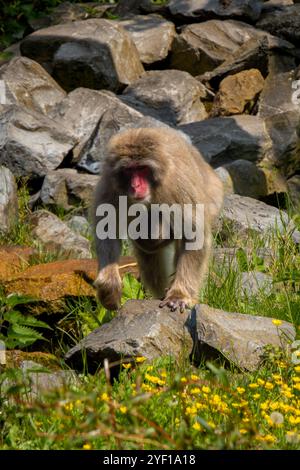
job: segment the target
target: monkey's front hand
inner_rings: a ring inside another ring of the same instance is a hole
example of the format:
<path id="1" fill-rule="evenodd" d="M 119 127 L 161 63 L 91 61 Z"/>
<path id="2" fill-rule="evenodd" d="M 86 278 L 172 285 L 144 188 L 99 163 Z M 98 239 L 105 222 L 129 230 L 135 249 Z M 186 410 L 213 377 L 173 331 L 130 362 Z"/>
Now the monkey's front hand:
<path id="1" fill-rule="evenodd" d="M 185 296 L 178 292 L 174 292 L 173 294 L 171 290 L 167 292 L 166 296 L 162 302 L 160 303 L 160 307 L 168 306 L 171 310 L 172 311 L 176 311 L 178 308 L 182 314 L 184 312 L 186 308 L 188 308 L 195 303 L 191 297 Z"/>
<path id="2" fill-rule="evenodd" d="M 100 271 L 94 285 L 97 290 L 97 295 L 99 300 L 104 307 L 109 310 L 116 310 L 120 307 L 122 292 L 122 283 L 121 278 L 119 274 L 118 268 L 107 267 Z"/>

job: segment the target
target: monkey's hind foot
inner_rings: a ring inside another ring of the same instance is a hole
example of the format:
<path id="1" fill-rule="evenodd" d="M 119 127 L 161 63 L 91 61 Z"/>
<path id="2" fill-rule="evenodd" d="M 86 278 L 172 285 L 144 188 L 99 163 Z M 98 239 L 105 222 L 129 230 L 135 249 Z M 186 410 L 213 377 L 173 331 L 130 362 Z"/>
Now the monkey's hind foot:
<path id="1" fill-rule="evenodd" d="M 169 307 L 171 311 L 176 311 L 178 308 L 181 314 L 182 313 L 193 304 L 192 300 L 189 298 L 180 297 L 169 295 L 161 302 L 159 306 L 161 307 L 165 307 L 165 306 Z"/>

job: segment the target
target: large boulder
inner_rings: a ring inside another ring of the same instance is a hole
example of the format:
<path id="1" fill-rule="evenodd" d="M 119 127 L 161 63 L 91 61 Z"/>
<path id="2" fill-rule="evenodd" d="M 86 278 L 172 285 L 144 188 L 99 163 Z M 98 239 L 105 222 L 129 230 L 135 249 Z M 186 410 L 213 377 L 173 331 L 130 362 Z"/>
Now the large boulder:
<path id="1" fill-rule="evenodd" d="M 8 234 L 17 222 L 18 218 L 18 206 L 17 187 L 14 176 L 8 168 L 0 166 L 0 235 Z"/>
<path id="2" fill-rule="evenodd" d="M 293 87 L 296 80 L 295 73 L 294 71 L 287 71 L 289 72 L 275 73 L 269 73 L 269 74 L 265 81 L 264 87 L 259 99 L 258 115 L 264 118 L 273 116 L 274 115 L 291 111 L 294 112 L 298 112 L 300 118 L 300 106 L 296 98 L 296 88 Z"/>
<path id="3" fill-rule="evenodd" d="M 165 70 L 161 71 L 150 71 L 145 73 L 145 75 L 126 88 L 123 95 L 127 103 L 143 113 L 172 125 L 186 123 L 196 121 L 201 121 L 207 117 L 207 113 L 201 99 L 206 96 L 206 90 L 204 86 L 186 72 L 175 70 Z"/>
<path id="4" fill-rule="evenodd" d="M 211 113 L 212 116 L 241 114 L 245 111 L 249 113 L 253 108 L 259 94 L 262 90 L 264 85 L 264 79 L 261 74 L 257 69 L 250 69 L 226 77 L 220 84 L 218 92 L 215 97 Z"/>
<path id="5" fill-rule="evenodd" d="M 261 201 L 250 198 L 234 194 L 225 196 L 223 208 L 220 218 L 222 219 L 222 234 L 229 237 L 233 232 L 236 237 L 244 238 L 248 238 L 249 234 L 255 233 L 264 237 L 267 245 L 267 236 L 273 233 L 277 230 L 283 234 L 286 230 L 291 232 L 291 237 L 296 243 L 300 243 L 300 232 L 296 230 L 294 224 L 289 218 L 288 214 L 272 206 L 270 206 Z"/>
<path id="6" fill-rule="evenodd" d="M 94 175 L 79 173 L 74 169 L 59 169 L 50 172 L 46 175 L 40 193 L 39 197 L 43 204 L 50 206 L 58 206 L 68 210 L 75 206 L 79 206 L 82 208 L 88 208 L 91 206 L 96 185 L 99 179 L 98 176 Z"/>
<path id="7" fill-rule="evenodd" d="M 275 37 L 268 33 L 243 22 L 234 20 L 211 20 L 201 23 L 196 23 L 185 26 L 180 34 L 175 38 L 172 46 L 171 61 L 171 66 L 174 68 L 187 71 L 193 75 L 200 75 L 214 69 L 225 61 L 232 59 L 232 55 L 245 43 L 251 39 L 256 40 L 265 37 L 267 38 L 268 49 L 280 48 L 288 51 L 293 49 L 292 44 Z"/>
<path id="8" fill-rule="evenodd" d="M 41 114 L 34 111 L 28 111 L 16 105 L 4 105 L 0 110 L 0 163 L 9 168 L 15 176 L 35 176 L 42 177 L 49 171 L 57 168 L 72 149 L 76 141 L 70 132 L 64 126 L 49 118 Z"/>
<path id="9" fill-rule="evenodd" d="M 137 48 L 141 62 L 148 65 L 162 60 L 166 58 L 171 48 L 172 43 L 176 33 L 175 27 L 172 23 L 157 15 L 138 15 L 120 22 L 120 24 L 130 35 Z"/>
<path id="10" fill-rule="evenodd" d="M 270 193 L 274 192 L 274 188 L 268 184 L 267 176 L 265 171 L 254 163 L 247 160 L 241 160 L 241 159 L 220 167 L 216 170 L 224 183 L 226 188 L 232 189 L 231 193 L 233 193 L 254 198 L 257 198 L 268 195 Z"/>
<path id="11" fill-rule="evenodd" d="M 58 82 L 65 90 L 69 91 L 80 86 L 97 89 L 119 90 L 136 80 L 143 72 L 137 49 L 130 36 L 119 24 L 113 21 L 102 19 L 90 19 L 83 21 L 78 21 L 62 24 L 39 30 L 26 37 L 21 44 L 21 50 L 22 54 L 40 63 Z"/>
<path id="12" fill-rule="evenodd" d="M 300 5 L 292 5 L 290 6 L 286 6 L 281 9 L 269 12 L 263 14 L 257 25 L 260 28 L 278 36 L 287 40 L 293 43 L 298 47 L 300 44 Z"/>
<path id="13" fill-rule="evenodd" d="M 3 80 L 5 85 L 5 104 L 17 104 L 29 110 L 37 111 L 46 114 L 58 103 L 63 100 L 66 95 L 65 91 L 61 88 L 45 70 L 41 65 L 25 57 L 16 57 L 0 68 L 0 80 Z"/>
<path id="14" fill-rule="evenodd" d="M 65 258 L 92 258 L 90 243 L 87 239 L 77 234 L 70 229 L 67 224 L 62 221 L 55 215 L 45 210 L 39 210 L 32 213 L 29 218 L 33 238 L 37 244 L 41 245 L 44 250 L 61 256 Z"/>
<path id="15" fill-rule="evenodd" d="M 101 122 L 101 118 L 107 109 L 115 109 L 119 105 L 120 101 L 113 93 L 105 90 L 99 91 L 80 87 L 69 93 L 66 98 L 59 103 L 51 112 L 51 117 L 58 121 L 72 133 L 79 140 L 73 151 L 73 161 L 78 162 L 81 158 L 84 152 L 88 142 L 93 136 Z"/>
<path id="16" fill-rule="evenodd" d="M 248 370 L 256 370 L 262 362 L 266 346 L 270 344 L 277 347 L 284 348 L 288 341 L 295 339 L 295 328 L 290 324 L 284 321 L 280 327 L 276 327 L 270 318 L 226 312 L 203 305 L 197 305 L 194 310 L 183 313 L 172 312 L 167 308 L 160 308 L 158 300 L 146 300 L 142 301 L 130 300 L 122 308 L 114 319 L 96 329 L 68 352 L 65 357 L 66 362 L 79 370 L 83 370 L 85 357 L 89 371 L 94 371 L 107 359 L 111 362 L 132 359 L 138 356 L 143 356 L 150 360 L 166 355 L 172 355 L 178 362 L 184 355 L 189 356 L 195 363 L 217 357 L 224 357 L 239 367 Z"/>
<path id="17" fill-rule="evenodd" d="M 249 21 L 257 21 L 260 15 L 262 7 L 262 2 L 259 0 L 232 0 L 228 1 L 212 0 L 209 1 L 205 0 L 188 0 L 184 1 L 180 0 L 171 0 L 168 4 L 168 9 L 171 15 L 175 18 L 186 21 L 198 20 L 202 21 L 214 18 L 220 18 L 224 19 L 228 18 L 245 19 Z"/>
<path id="18" fill-rule="evenodd" d="M 191 139 L 193 143 L 203 155 L 205 159 L 215 167 L 221 166 L 241 158 L 254 162 L 262 160 L 268 154 L 272 148 L 272 144 L 269 136 L 265 129 L 263 120 L 256 116 L 244 115 L 238 115 L 230 117 L 221 117 L 213 118 L 180 126 L 179 129 L 186 133 Z"/>

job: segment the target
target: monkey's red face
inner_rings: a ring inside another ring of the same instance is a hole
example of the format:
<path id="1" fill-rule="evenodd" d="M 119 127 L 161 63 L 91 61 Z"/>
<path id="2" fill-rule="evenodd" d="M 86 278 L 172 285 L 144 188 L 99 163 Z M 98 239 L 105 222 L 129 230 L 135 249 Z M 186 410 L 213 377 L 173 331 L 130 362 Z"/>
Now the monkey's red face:
<path id="1" fill-rule="evenodd" d="M 140 201 L 149 199 L 150 193 L 150 188 L 151 190 L 150 184 L 151 172 L 149 168 L 145 166 L 132 166 L 134 167 L 129 167 L 125 169 L 125 174 L 128 180 L 128 186 L 129 195 L 132 199 Z"/>

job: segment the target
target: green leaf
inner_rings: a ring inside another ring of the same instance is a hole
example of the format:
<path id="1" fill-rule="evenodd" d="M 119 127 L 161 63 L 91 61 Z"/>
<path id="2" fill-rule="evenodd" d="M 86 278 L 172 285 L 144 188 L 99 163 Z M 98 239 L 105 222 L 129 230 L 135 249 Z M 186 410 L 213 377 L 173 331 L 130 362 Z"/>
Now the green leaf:
<path id="1" fill-rule="evenodd" d="M 17 311 L 11 310 L 13 311 L 6 312 L 3 316 L 4 320 L 5 320 L 12 324 L 16 324 L 40 328 L 45 328 L 53 330 L 52 329 L 52 328 L 44 322 L 35 318 L 34 316 L 29 315 L 24 315 Z"/>

